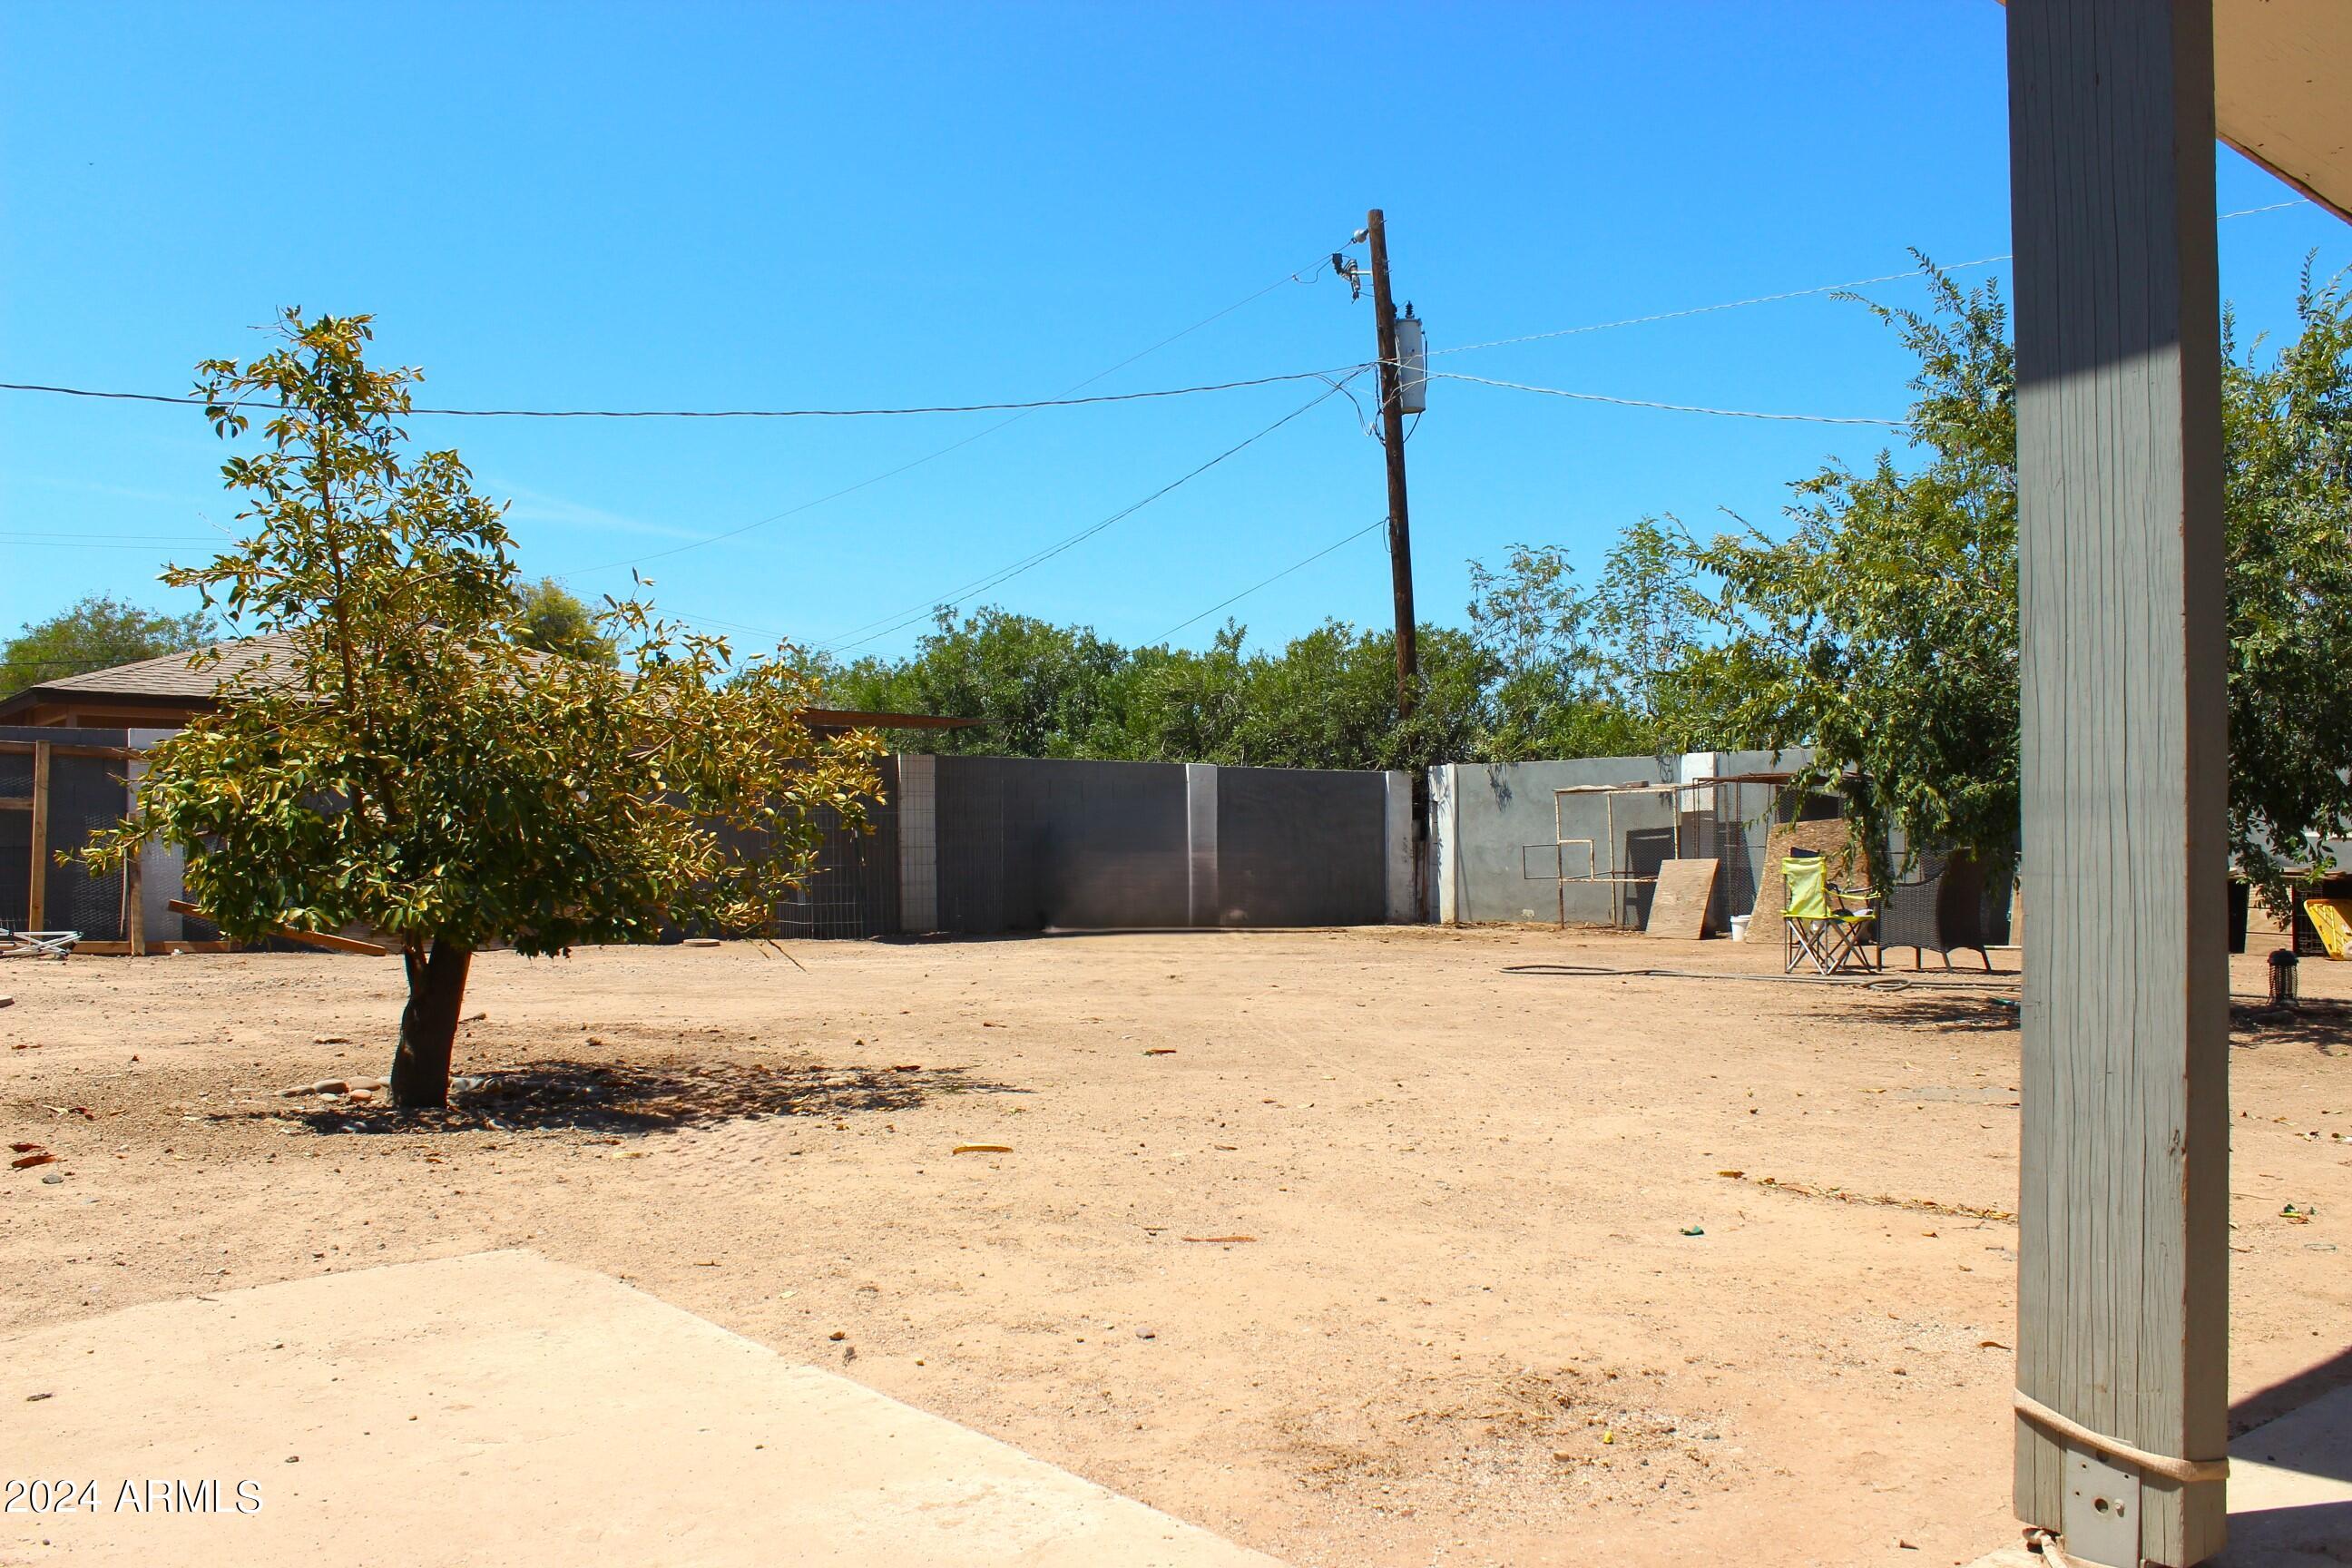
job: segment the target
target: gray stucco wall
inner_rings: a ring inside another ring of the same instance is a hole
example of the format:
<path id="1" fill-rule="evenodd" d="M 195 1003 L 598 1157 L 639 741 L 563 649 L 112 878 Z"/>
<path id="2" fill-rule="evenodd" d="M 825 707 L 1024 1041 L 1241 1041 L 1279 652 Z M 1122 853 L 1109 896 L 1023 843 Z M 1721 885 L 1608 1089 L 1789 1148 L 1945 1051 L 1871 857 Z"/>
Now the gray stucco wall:
<path id="1" fill-rule="evenodd" d="M 1555 836 L 1594 840 L 1591 855 L 1598 868 L 1652 874 L 1672 849 L 1677 809 L 1684 809 L 1684 854 L 1723 855 L 1727 862 L 1718 881 L 1716 925 L 1751 906 L 1775 791 L 1770 785 L 1727 786 L 1721 792 L 1728 821 L 1716 822 L 1716 791 L 1615 797 L 1613 841 L 1610 830 L 1611 806 L 1601 795 L 1562 796 L 1556 830 L 1553 790 L 1577 785 L 1680 783 L 1695 778 L 1794 768 L 1807 759 L 1804 752 L 1739 752 L 1671 757 L 1612 757 L 1497 764 L 1450 764 L 1431 769 L 1432 866 L 1436 919 L 1443 922 L 1552 922 L 1564 913 L 1569 923 L 1642 925 L 1645 918 L 1651 886 L 1555 880 Z M 1566 851 L 1571 874 L 1587 870 L 1586 852 L 1575 846 Z"/>

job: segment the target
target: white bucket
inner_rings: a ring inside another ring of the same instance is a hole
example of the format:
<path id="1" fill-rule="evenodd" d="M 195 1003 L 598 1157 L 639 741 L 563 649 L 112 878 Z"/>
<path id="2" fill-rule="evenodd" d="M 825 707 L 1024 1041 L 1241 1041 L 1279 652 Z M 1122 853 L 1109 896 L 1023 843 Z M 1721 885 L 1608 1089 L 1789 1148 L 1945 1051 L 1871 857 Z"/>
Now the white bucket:
<path id="1" fill-rule="evenodd" d="M 1730 940 L 1737 942 L 1745 942 L 1751 916 L 1745 915 L 1735 915 L 1730 917 Z"/>

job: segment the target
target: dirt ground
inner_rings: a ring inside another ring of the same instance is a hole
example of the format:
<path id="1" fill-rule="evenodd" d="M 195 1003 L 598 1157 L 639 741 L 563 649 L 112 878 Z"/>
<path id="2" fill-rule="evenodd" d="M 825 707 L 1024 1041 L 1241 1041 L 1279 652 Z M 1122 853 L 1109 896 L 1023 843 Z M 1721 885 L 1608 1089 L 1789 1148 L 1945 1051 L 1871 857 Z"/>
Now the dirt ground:
<path id="1" fill-rule="evenodd" d="M 1530 930 L 1418 930 L 1171 934 L 586 951 L 562 962 L 487 955 L 477 963 L 453 1112 L 421 1130 L 372 1106 L 280 1089 L 386 1070 L 401 988 L 396 962 L 289 953 L 11 963 L 0 969 L 0 1125 L 59 1159 L 0 1176 L 0 1334 L 156 1299 L 511 1245 L 621 1277 L 677 1305 L 1298 1564 L 1958 1563 L 2013 1536 L 2008 1504 L 2018 1032 L 1998 989 L 1867 990 L 1509 971 L 1520 963 L 1777 971 L 1778 949 Z M 2232 1391 L 2245 1425 L 2287 1400 L 2277 1386 L 2352 1357 L 2352 1015 L 2323 1009 L 2233 1036 Z M 2352 966 L 2305 963 L 2305 994 L 2352 998 Z M 2248 996 L 2263 986 L 2261 941 L 2232 978 Z M 158 1346 L 158 1375 L 205 1377 Z"/>

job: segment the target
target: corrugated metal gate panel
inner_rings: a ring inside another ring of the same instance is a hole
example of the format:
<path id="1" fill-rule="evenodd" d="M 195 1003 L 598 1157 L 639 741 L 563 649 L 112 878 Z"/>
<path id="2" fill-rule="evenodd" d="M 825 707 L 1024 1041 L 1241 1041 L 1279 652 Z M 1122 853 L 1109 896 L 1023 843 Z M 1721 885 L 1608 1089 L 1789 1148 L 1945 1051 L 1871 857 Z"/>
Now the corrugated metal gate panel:
<path id="1" fill-rule="evenodd" d="M 1221 924 L 1232 926 L 1309 926 L 1382 923 L 1387 916 L 1385 833 L 1387 783 L 1386 773 L 1222 766 L 1217 769 L 1217 858 Z"/>
<path id="2" fill-rule="evenodd" d="M 1059 929 L 1165 928 L 1183 926 L 1190 921 L 1185 773 L 1182 764 L 957 756 L 937 758 L 938 919 L 942 930 L 971 933 Z"/>

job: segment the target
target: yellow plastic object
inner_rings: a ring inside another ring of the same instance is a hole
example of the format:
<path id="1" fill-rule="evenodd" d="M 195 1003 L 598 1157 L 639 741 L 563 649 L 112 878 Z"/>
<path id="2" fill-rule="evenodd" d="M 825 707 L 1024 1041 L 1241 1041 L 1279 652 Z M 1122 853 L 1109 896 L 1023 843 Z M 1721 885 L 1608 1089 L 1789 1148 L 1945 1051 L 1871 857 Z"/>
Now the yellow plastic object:
<path id="1" fill-rule="evenodd" d="M 2306 899 L 2304 903 L 2305 910 L 2329 957 L 2335 961 L 2352 957 L 2352 899 Z"/>
<path id="2" fill-rule="evenodd" d="M 1788 895 L 1785 915 L 1798 919 L 1825 920 L 1832 917 L 1826 893 L 1826 868 L 1824 861 L 1819 858 L 1792 856 L 1784 860 L 1784 876 Z"/>

